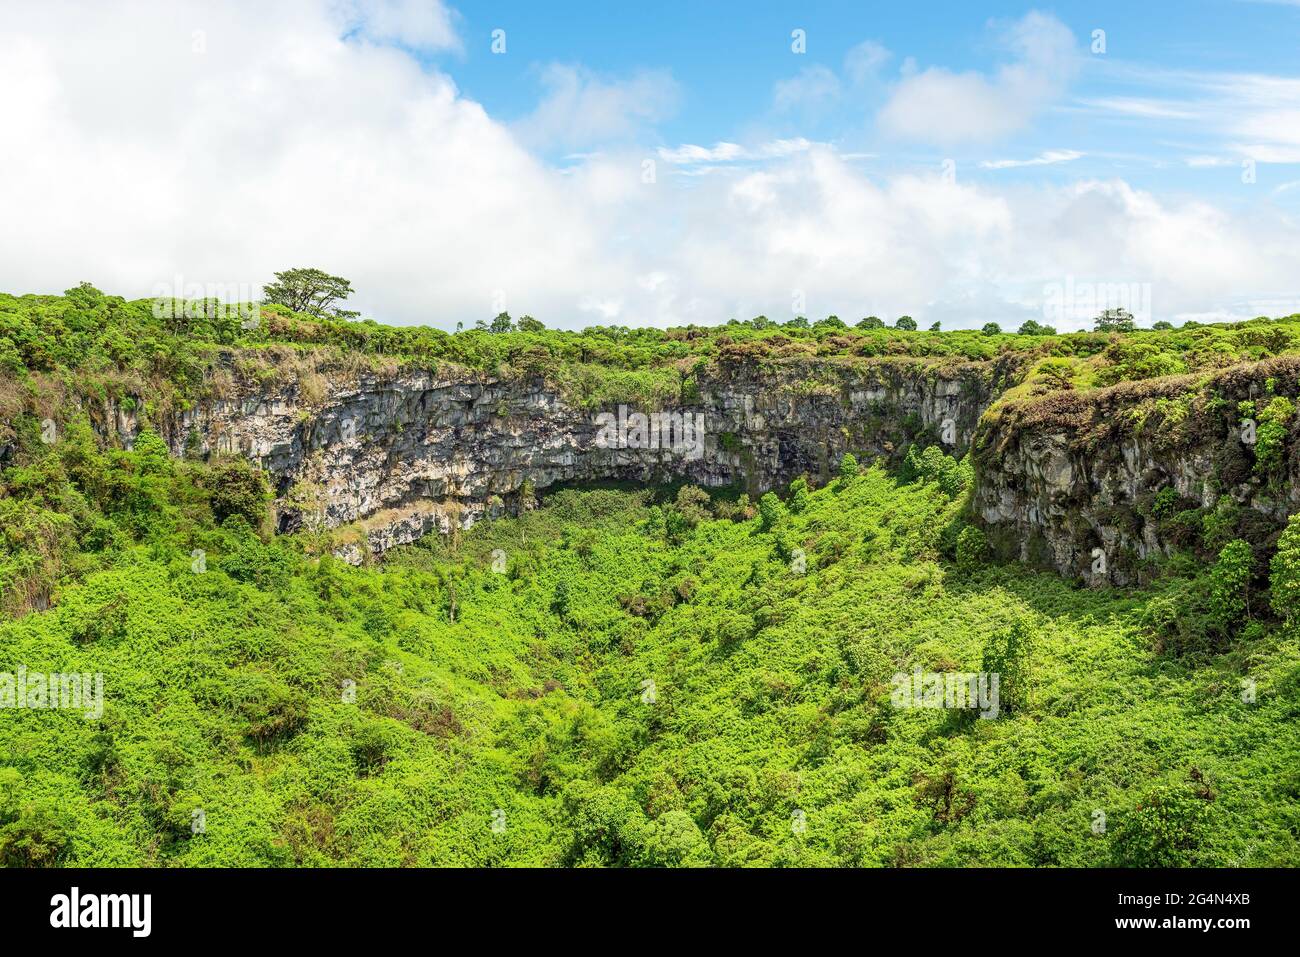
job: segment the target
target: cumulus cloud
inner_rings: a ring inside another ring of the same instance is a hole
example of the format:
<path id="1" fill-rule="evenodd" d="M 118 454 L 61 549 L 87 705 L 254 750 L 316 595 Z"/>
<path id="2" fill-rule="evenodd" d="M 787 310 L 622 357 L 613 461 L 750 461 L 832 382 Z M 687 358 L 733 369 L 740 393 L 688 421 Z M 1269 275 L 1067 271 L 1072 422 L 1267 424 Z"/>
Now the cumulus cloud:
<path id="1" fill-rule="evenodd" d="M 882 67 L 891 57 L 891 53 L 878 41 L 866 40 L 851 48 L 845 58 L 845 72 L 851 84 L 862 85 L 875 78 Z"/>
<path id="2" fill-rule="evenodd" d="M 678 86 L 668 71 L 640 71 L 627 79 L 603 79 L 580 67 L 552 63 L 544 68 L 541 75 L 546 95 L 533 113 L 517 125 L 517 132 L 524 142 L 535 147 L 581 148 L 627 138 L 672 115 L 679 98 Z"/>
<path id="3" fill-rule="evenodd" d="M 773 106 L 778 112 L 786 112 L 796 108 L 819 109 L 836 100 L 842 91 L 838 76 L 824 65 L 816 64 L 804 68 L 794 77 L 779 81 L 774 85 Z"/>
<path id="4" fill-rule="evenodd" d="M 995 140 L 1025 127 L 1036 114 L 1062 94 L 1078 67 L 1079 56 L 1072 31 L 1053 16 L 1032 12 L 1006 29 L 1002 39 L 1015 58 L 990 76 L 976 72 L 954 73 L 940 66 L 909 73 L 896 85 L 877 118 L 886 133 L 911 140 L 942 145 Z"/>
<path id="5" fill-rule="evenodd" d="M 452 11 L 439 0 L 336 0 L 335 15 L 345 23 L 347 29 L 376 42 L 393 42 L 413 49 L 426 50 L 461 50 L 462 43 L 452 24 Z"/>
<path id="6" fill-rule="evenodd" d="M 0 234 L 0 289 L 58 291 L 84 278 L 127 296 L 143 296 L 178 275 L 202 282 L 261 285 L 275 269 L 311 264 L 348 276 L 363 293 L 359 306 L 379 316 L 406 322 L 479 318 L 503 291 L 507 302 L 559 304 L 553 296 L 558 277 L 578 278 L 596 258 L 602 239 L 585 192 L 534 158 L 477 104 L 459 96 L 452 82 L 399 49 L 341 37 L 337 8 L 302 0 L 268 5 L 155 4 L 133 19 L 106 4 L 78 8 L 78 30 L 65 30 L 68 11 L 37 3 L 8 9 L 0 56 L 0 202 L 10 226 Z"/>
<path id="7" fill-rule="evenodd" d="M 807 65 L 795 76 L 775 82 L 773 90 L 773 109 L 778 113 L 786 113 L 796 110 L 817 114 L 844 100 L 847 94 L 861 92 L 863 88 L 877 79 L 880 69 L 891 57 L 890 52 L 877 41 L 867 40 L 852 47 L 844 58 L 842 74 L 822 64 Z"/>
<path id="8" fill-rule="evenodd" d="M 910 315 L 952 327 L 1033 311 L 1045 284 L 1071 274 L 1083 280 L 1151 282 L 1156 312 L 1228 308 L 1244 293 L 1286 293 L 1300 272 L 1297 226 L 1257 210 L 1236 214 L 1184 199 L 1162 199 L 1114 180 L 1032 191 L 921 175 L 866 176 L 832 146 L 797 139 L 652 149 L 633 142 L 612 142 L 561 170 L 539 158 L 522 134 L 459 93 L 451 78 L 412 53 L 416 33 L 384 43 L 389 26 L 359 35 L 349 13 L 333 3 L 287 0 L 283 4 L 132 4 L 133 20 L 108 3 L 78 8 L 79 29 L 65 30 L 67 9 L 46 4 L 10 5 L 0 43 L 0 133 L 0 290 L 55 293 L 86 279 L 113 293 L 142 298 L 173 279 L 261 286 L 275 269 L 313 265 L 350 278 L 359 292 L 352 305 L 382 321 L 453 326 L 506 310 L 532 314 L 552 325 L 711 323 L 761 314 L 788 319 L 800 298 L 807 316 Z M 557 80 L 561 100 L 600 99 L 637 78 L 593 78 L 578 70 Z M 655 114 L 594 109 L 607 118 L 579 139 L 615 136 Z M 714 174 L 690 180 L 665 172 L 710 167 Z M 646 159 L 655 159 L 660 176 L 646 176 Z"/>

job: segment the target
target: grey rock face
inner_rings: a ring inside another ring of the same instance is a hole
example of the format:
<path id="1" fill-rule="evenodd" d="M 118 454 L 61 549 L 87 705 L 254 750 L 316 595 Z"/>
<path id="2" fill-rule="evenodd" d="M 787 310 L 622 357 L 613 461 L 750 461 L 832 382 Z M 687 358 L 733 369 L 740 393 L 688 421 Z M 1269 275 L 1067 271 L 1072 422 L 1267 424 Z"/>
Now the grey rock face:
<path id="1" fill-rule="evenodd" d="M 1295 442 L 1295 422 L 1287 430 L 1275 469 L 1257 466 L 1256 444 L 1246 439 L 1241 401 L 1263 405 L 1278 395 L 1294 399 L 1300 392 L 1300 359 L 1285 357 L 1227 370 L 1208 382 L 1186 377 L 1130 383 L 1082 395 L 1061 394 L 1038 404 L 1005 403 L 984 421 L 975 445 L 974 511 L 1000 554 L 1094 583 L 1126 585 L 1141 581 L 1143 560 L 1166 555 L 1187 544 L 1187 524 L 1177 522 L 1175 513 L 1214 508 L 1222 498 L 1239 507 L 1232 535 L 1266 548 L 1300 505 L 1300 444 Z M 1174 496 L 1163 509 L 1156 508 L 1156 495 Z"/>
<path id="2" fill-rule="evenodd" d="M 987 417 L 983 414 L 1022 371 L 1015 359 L 928 367 L 914 359 L 884 359 L 868 364 L 806 358 L 771 364 L 725 363 L 699 379 L 693 401 L 643 409 L 634 402 L 584 409 L 538 377 L 501 379 L 464 370 L 348 374 L 314 369 L 314 388 L 293 373 L 272 388 L 237 376 L 219 396 L 161 422 L 164 437 L 176 455 L 241 454 L 265 469 L 275 486 L 278 528 L 355 526 L 338 553 L 355 563 L 436 530 L 446 531 L 521 509 L 527 482 L 536 493 L 561 483 L 685 481 L 714 488 L 738 483 L 753 497 L 805 473 L 822 482 L 831 476 L 844 452 L 896 458 L 908 442 L 925 432 L 957 454 L 975 450 L 974 515 L 1000 554 L 1094 583 L 1128 584 L 1141 579 L 1141 562 L 1181 547 L 1178 526 L 1153 508 L 1155 495 L 1176 494 L 1175 510 L 1208 509 L 1225 499 L 1244 509 L 1235 533 L 1264 545 L 1300 507 L 1300 445 L 1293 420 L 1271 473 L 1256 467 L 1255 447 L 1242 439 L 1240 402 L 1300 396 L 1300 356 L 1232 367 L 1211 379 L 1176 377 L 1001 403 Z M 129 445 L 140 427 L 134 412 L 111 402 L 95 417 L 100 430 Z M 669 423 L 636 415 L 677 415 Z"/>
<path id="3" fill-rule="evenodd" d="M 698 383 L 698 400 L 663 408 L 640 408 L 635 402 L 585 409 L 568 402 L 540 378 L 501 380 L 466 371 L 443 375 L 430 371 L 361 375 L 342 385 L 325 373 L 326 394 L 308 402 L 302 382 L 295 378 L 269 391 L 238 379 L 225 397 L 203 402 L 163 424 L 164 436 L 175 454 L 241 453 L 268 472 L 276 488 L 278 524 L 283 532 L 314 522 L 327 529 L 358 522 L 365 538 L 342 552 L 352 562 L 411 541 L 432 530 L 471 525 L 480 518 L 517 511 L 525 481 L 539 492 L 556 484 L 619 480 L 646 483 L 681 481 L 716 487 L 739 483 L 756 495 L 806 472 L 827 479 L 845 451 L 891 455 L 924 428 L 947 437 L 958 452 L 968 447 L 980 416 L 1000 390 L 989 364 L 971 363 L 937 374 L 913 362 L 859 366 L 803 362 L 774 370 L 734 364 Z M 129 443 L 137 428 L 133 417 L 111 408 L 108 423 Z M 642 423 L 637 414 L 677 416 Z"/>

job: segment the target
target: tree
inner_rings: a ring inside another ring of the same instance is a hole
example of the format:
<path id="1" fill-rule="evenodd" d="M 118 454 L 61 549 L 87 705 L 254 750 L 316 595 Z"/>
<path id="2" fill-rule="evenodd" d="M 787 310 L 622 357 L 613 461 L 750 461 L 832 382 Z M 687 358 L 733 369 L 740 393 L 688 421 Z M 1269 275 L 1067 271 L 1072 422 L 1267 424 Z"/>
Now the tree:
<path id="1" fill-rule="evenodd" d="M 94 310 L 99 306 L 104 298 L 104 294 L 90 283 L 83 281 L 77 286 L 64 291 L 64 297 L 76 308 L 86 310 Z"/>
<path id="2" fill-rule="evenodd" d="M 1105 310 L 1096 317 L 1094 329 L 1098 332 L 1131 332 L 1135 330 L 1136 326 L 1133 315 L 1127 310 L 1121 307 Z"/>
<path id="3" fill-rule="evenodd" d="M 320 318 L 330 317 L 341 318 L 356 317 L 356 313 L 338 309 L 334 304 L 349 297 L 354 292 L 349 281 L 313 268 L 295 268 L 275 273 L 276 281 L 263 287 L 263 298 L 267 303 L 282 305 L 296 312 L 304 313 Z"/>
<path id="4" fill-rule="evenodd" d="M 998 695 L 1000 712 L 1011 713 L 1023 712 L 1029 705 L 1032 666 L 1036 637 L 1028 622 L 1018 618 L 1009 627 L 990 635 L 985 644 L 981 669 L 989 675 L 998 675 L 999 686 Z"/>
<path id="5" fill-rule="evenodd" d="M 846 324 L 835 315 L 830 315 L 814 324 L 814 328 L 824 328 L 847 329 Z"/>
<path id="6" fill-rule="evenodd" d="M 1174 328 L 1173 324 L 1167 321 L 1162 320 L 1154 323 L 1151 328 L 1154 330 L 1164 331 L 1173 330 Z"/>
<path id="7" fill-rule="evenodd" d="M 1288 524 L 1278 541 L 1277 551 L 1270 563 L 1270 602 L 1275 613 L 1289 622 L 1300 616 L 1300 512 L 1290 517 Z"/>
<path id="8" fill-rule="evenodd" d="M 907 331 L 916 331 L 917 325 L 915 321 L 912 317 L 904 315 L 900 317 L 895 323 L 895 329 Z"/>
<path id="9" fill-rule="evenodd" d="M 1002 331 L 999 325 L 995 322 L 989 322 L 984 325 L 981 332 L 985 335 L 999 335 Z"/>
<path id="10" fill-rule="evenodd" d="M 805 511 L 810 501 L 810 495 L 807 481 L 801 476 L 792 481 L 790 485 L 790 511 L 797 514 Z"/>
<path id="11" fill-rule="evenodd" d="M 518 320 L 517 327 L 520 332 L 541 332 L 546 328 L 542 322 L 528 315 L 525 315 Z"/>
<path id="12" fill-rule="evenodd" d="M 782 522 L 788 513 L 785 506 L 773 492 L 767 492 L 760 499 L 758 505 L 761 522 L 761 529 L 765 531 L 769 530 Z"/>
<path id="13" fill-rule="evenodd" d="M 504 333 L 514 331 L 515 326 L 508 312 L 503 311 L 496 316 L 492 321 L 487 330 L 493 333 Z"/>
<path id="14" fill-rule="evenodd" d="M 929 327 L 929 331 L 934 332 L 939 332 L 941 329 L 941 322 L 936 321 Z"/>
<path id="15" fill-rule="evenodd" d="M 1237 539 L 1227 543 L 1220 552 L 1217 560 L 1210 573 L 1209 587 L 1210 611 L 1217 624 L 1226 632 L 1244 616 L 1250 617 L 1249 589 L 1253 571 L 1253 553 L 1249 544 L 1245 540 Z"/>
<path id="16" fill-rule="evenodd" d="M 1024 322 L 1018 329 L 1018 334 L 1023 335 L 1033 335 L 1037 336 L 1054 335 L 1057 333 L 1055 328 L 1030 319 Z"/>
<path id="17" fill-rule="evenodd" d="M 855 457 L 852 453 L 846 452 L 842 458 L 839 467 L 839 475 L 841 479 L 848 480 L 853 478 L 859 474 L 859 465 Z"/>
<path id="18" fill-rule="evenodd" d="M 885 323 L 879 318 L 873 315 L 864 318 L 856 324 L 859 329 L 879 329 L 885 327 Z"/>

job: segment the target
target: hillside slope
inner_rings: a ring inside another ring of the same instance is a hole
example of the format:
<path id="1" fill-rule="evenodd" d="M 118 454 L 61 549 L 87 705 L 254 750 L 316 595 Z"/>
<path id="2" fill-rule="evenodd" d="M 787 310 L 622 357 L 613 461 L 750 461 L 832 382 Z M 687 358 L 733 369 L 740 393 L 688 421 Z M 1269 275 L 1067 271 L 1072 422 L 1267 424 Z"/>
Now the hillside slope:
<path id="1" fill-rule="evenodd" d="M 287 538 L 263 541 L 237 516 L 209 529 L 202 493 L 160 455 L 131 452 L 114 462 L 136 495 L 165 494 L 188 505 L 157 520 L 144 500 L 105 519 L 119 534 L 140 540 L 60 594 L 53 610 L 0 624 L 0 647 L 30 670 L 103 672 L 106 703 L 101 721 L 65 711 L 11 710 L 0 725 L 0 852 L 7 864 L 317 865 L 321 864 L 916 865 L 1290 864 L 1300 828 L 1300 653 L 1291 631 L 1256 630 L 1222 654 L 1179 659 L 1156 653 L 1140 620 L 1151 594 L 1077 590 L 1055 576 L 986 564 L 967 548 L 960 567 L 950 561 L 967 474 L 952 460 L 931 457 L 909 485 L 875 469 L 810 493 L 797 486 L 790 506 L 714 500 L 690 488 L 664 503 L 643 491 L 562 492 L 525 516 L 480 525 L 463 537 L 395 551 L 383 569 L 305 559 Z M 895 707 L 890 680 L 917 667 L 927 672 L 1001 671 L 1008 676 L 997 721 L 942 709 Z M 1256 682 L 1257 700 L 1243 702 L 1242 678 Z M 190 555 L 196 543 L 207 550 L 201 572 Z"/>
<path id="2" fill-rule="evenodd" d="M 1300 522 L 1283 532 L 1297 489 L 1300 323 L 1293 319 L 1155 332 L 1013 336 L 747 323 L 712 329 L 446 333 L 317 320 L 262 308 L 255 326 L 156 319 L 150 308 L 82 287 L 63 297 L 0 297 L 0 855 L 5 865 L 667 865 L 1287 865 L 1300 839 Z M 586 432 L 600 410 L 626 402 L 714 415 L 700 460 L 593 453 Z M 401 507 L 441 494 L 458 509 L 442 534 L 370 550 L 366 519 L 384 514 L 384 487 Z M 960 675 L 1001 676 L 995 721 L 967 709 L 920 707 L 898 687 L 918 672 L 927 689 Z M 103 699 L 77 710 L 13 706 L 51 673 L 103 676 Z M 342 424 L 350 402 L 374 408 L 350 433 Z M 1080 578 L 997 562 L 1007 556 Z M 862 471 L 845 451 L 880 458 Z"/>

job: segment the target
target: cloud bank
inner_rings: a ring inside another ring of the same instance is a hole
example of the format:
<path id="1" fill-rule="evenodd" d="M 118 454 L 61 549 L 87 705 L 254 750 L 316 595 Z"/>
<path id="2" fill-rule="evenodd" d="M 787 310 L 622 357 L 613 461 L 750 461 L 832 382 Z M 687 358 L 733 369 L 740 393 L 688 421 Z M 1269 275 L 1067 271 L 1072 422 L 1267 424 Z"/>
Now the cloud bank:
<path id="1" fill-rule="evenodd" d="M 831 145 L 801 139 L 650 147 L 645 130 L 676 107 L 679 90 L 666 72 L 602 78 L 573 65 L 545 68 L 538 110 L 514 126 L 497 121 L 416 51 L 461 49 L 453 13 L 440 4 L 288 2 L 272 4 L 142 4 L 77 6 L 78 30 L 64 29 L 71 9 L 54 3 L 10 6 L 0 45 L 0 204 L 0 290 L 57 292 L 83 279 L 127 297 L 144 297 L 172 279 L 260 287 L 276 269 L 309 264 L 349 277 L 359 292 L 352 305 L 382 321 L 450 326 L 492 316 L 498 308 L 531 313 L 551 325 L 713 323 L 756 315 L 912 316 L 954 327 L 1039 316 L 1043 287 L 1072 276 L 1081 281 L 1150 283 L 1156 317 L 1228 308 L 1242 290 L 1264 293 L 1294 288 L 1300 257 L 1296 224 L 1256 213 L 1248 218 L 1192 200 L 1161 198 L 1114 179 L 1047 188 L 1003 187 L 962 173 L 868 175 Z M 1043 85 L 1060 84 L 1072 41 L 1060 23 L 1034 14 L 1012 29 L 1014 60 L 990 76 L 925 71 L 905 78 L 891 94 L 895 131 L 926 137 L 952 134 L 953 124 L 933 108 L 950 94 L 981 120 L 956 131 L 973 135 L 1022 123 L 1041 105 Z M 538 158 L 538 144 L 591 150 L 562 170 Z M 855 69 L 877 69 L 889 56 L 873 45 L 856 53 Z M 1061 153 L 1008 163 L 1065 162 Z"/>

